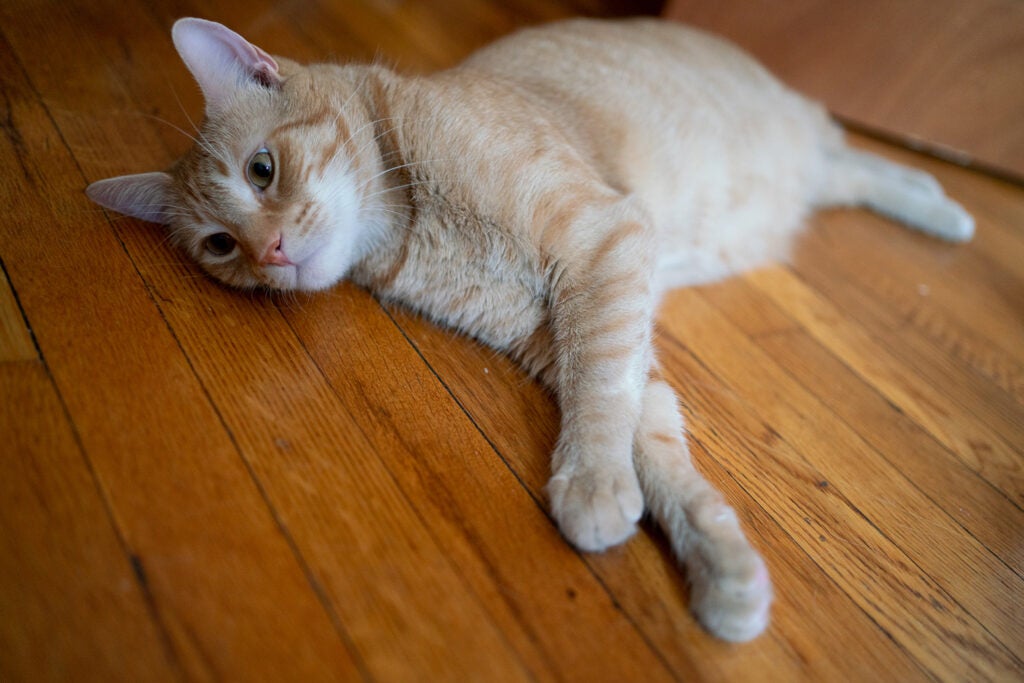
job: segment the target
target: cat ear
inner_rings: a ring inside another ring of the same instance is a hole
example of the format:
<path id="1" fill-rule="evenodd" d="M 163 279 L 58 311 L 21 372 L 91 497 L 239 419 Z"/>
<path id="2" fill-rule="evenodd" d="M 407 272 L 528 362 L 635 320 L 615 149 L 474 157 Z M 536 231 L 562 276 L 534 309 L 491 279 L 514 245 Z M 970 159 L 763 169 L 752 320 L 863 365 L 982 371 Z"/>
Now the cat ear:
<path id="1" fill-rule="evenodd" d="M 184 18 L 177 21 L 172 28 L 172 37 L 179 54 L 197 81 L 204 95 L 207 113 L 217 110 L 225 102 L 241 87 L 254 83 L 267 87 L 277 87 L 281 81 L 278 64 L 269 54 L 248 42 L 238 34 L 218 23 L 195 18 Z"/>
<path id="2" fill-rule="evenodd" d="M 172 180 L 169 174 L 161 172 L 153 172 L 121 176 L 98 181 L 93 183 L 86 188 L 86 194 L 93 201 L 106 208 L 147 221 L 166 224 L 168 207 L 171 203 L 172 189 Z"/>

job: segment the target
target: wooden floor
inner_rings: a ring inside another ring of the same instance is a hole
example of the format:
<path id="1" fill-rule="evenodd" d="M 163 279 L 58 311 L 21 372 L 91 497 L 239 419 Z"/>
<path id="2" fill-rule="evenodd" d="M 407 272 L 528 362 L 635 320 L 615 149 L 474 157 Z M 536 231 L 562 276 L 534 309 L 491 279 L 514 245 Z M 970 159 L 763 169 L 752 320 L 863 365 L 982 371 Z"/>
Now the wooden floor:
<path id="1" fill-rule="evenodd" d="M 600 1 L 515 0 L 272 2 L 268 0 L 5 0 L 0 6 L 1 159 L 0 314 L 0 681 L 368 680 L 807 681 L 1022 680 L 1024 671 L 1024 189 L 867 140 L 860 144 L 933 171 L 978 218 L 978 237 L 968 246 L 943 245 L 856 210 L 820 216 L 790 266 L 667 297 L 657 343 L 670 379 L 685 399 L 695 460 L 736 507 L 754 543 L 764 554 L 778 588 L 773 623 L 764 637 L 735 647 L 708 638 L 688 614 L 686 583 L 652 529 L 604 555 L 581 555 L 563 543 L 547 514 L 543 489 L 557 422 L 552 401 L 501 357 L 344 285 L 326 295 L 274 299 L 236 294 L 214 285 L 170 249 L 155 227 L 99 212 L 81 192 L 95 178 L 165 167 L 188 143 L 179 131 L 202 111 L 197 91 L 173 52 L 167 31 L 176 16 L 193 13 L 226 22 L 269 50 L 302 59 L 383 57 L 408 70 L 441 67 L 515 26 L 578 12 L 616 12 Z"/>

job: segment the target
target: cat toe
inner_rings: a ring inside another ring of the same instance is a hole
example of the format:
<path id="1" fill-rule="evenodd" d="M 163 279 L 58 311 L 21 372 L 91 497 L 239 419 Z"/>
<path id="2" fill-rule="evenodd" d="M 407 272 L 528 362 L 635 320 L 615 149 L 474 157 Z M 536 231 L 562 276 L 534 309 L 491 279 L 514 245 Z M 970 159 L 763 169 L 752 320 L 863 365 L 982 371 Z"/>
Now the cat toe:
<path id="1" fill-rule="evenodd" d="M 643 513 L 643 498 L 634 471 L 625 469 L 621 473 L 599 470 L 556 474 L 549 483 L 548 490 L 552 504 L 552 511 L 562 533 L 574 546 L 585 551 L 601 551 L 623 542 L 635 533 L 637 523 Z"/>

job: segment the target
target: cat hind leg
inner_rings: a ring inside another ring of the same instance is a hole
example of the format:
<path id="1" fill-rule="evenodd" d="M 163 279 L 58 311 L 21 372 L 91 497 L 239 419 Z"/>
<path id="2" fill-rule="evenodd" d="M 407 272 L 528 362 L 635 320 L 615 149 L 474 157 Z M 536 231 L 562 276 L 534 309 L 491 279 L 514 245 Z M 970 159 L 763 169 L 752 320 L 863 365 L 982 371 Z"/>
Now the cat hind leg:
<path id="1" fill-rule="evenodd" d="M 954 242 L 968 241 L 974 234 L 974 220 L 960 205 L 946 196 L 940 185 L 930 174 L 892 162 L 872 154 L 845 147 L 839 147 L 827 153 L 828 180 L 816 204 L 823 206 L 864 206 L 878 213 L 934 236 Z"/>
<path id="2" fill-rule="evenodd" d="M 635 463 L 648 508 L 668 536 L 674 553 L 684 563 L 691 588 L 691 610 L 710 633 L 727 641 L 742 642 L 753 639 L 767 627 L 773 589 L 764 562 L 745 537 L 735 513 L 712 486 L 692 465 L 685 439 L 683 422 L 673 391 L 663 380 L 651 379 L 646 388 L 639 426 L 635 436 Z"/>

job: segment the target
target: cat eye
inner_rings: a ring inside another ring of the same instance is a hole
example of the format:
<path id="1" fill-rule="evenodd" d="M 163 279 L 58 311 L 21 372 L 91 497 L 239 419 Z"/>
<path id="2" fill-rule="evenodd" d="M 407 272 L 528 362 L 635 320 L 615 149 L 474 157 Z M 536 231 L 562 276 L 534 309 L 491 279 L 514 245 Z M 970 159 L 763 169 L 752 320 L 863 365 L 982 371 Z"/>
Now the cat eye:
<path id="1" fill-rule="evenodd" d="M 247 176 L 249 181 L 259 189 L 265 189 L 270 185 L 273 179 L 274 171 L 273 158 L 267 149 L 261 149 L 250 159 L 247 169 Z"/>
<path id="2" fill-rule="evenodd" d="M 234 251 L 236 245 L 236 241 L 234 237 L 227 233 L 216 233 L 206 238 L 204 242 L 204 247 L 207 251 L 216 256 L 225 256 Z"/>

